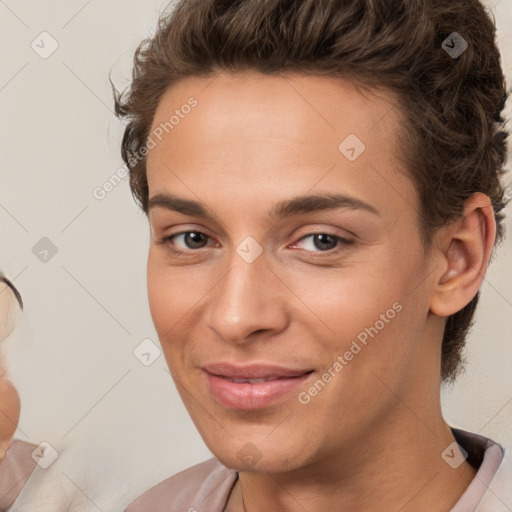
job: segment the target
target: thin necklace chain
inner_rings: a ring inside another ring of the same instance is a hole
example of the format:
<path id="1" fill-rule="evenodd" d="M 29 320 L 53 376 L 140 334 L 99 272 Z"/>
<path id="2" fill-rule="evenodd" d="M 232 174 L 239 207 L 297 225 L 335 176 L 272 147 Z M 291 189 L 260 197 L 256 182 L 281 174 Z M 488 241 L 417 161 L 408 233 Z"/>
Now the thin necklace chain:
<path id="1" fill-rule="evenodd" d="M 242 489 L 240 481 L 239 482 L 240 488 L 240 492 L 243 508 L 243 512 L 247 512 L 246 509 L 244 500 L 243 495 Z"/>

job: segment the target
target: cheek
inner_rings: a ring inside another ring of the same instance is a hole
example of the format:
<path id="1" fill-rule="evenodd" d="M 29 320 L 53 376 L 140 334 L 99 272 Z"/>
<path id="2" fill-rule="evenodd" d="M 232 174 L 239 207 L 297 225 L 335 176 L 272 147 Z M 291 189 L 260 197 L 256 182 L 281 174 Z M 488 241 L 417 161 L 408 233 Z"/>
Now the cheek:
<path id="1" fill-rule="evenodd" d="M 169 369 L 174 374 L 174 367 L 177 362 L 176 353 L 180 350 L 179 343 L 180 339 L 179 332 L 180 325 L 179 320 L 186 314 L 183 310 L 183 291 L 173 281 L 164 268 L 152 262 L 151 255 L 148 260 L 147 285 L 149 306 L 152 320 L 160 342 L 161 347 Z"/>
<path id="2" fill-rule="evenodd" d="M 375 261 L 367 263 L 362 262 L 327 272 L 311 271 L 300 275 L 290 273 L 286 280 L 293 292 L 293 296 L 300 298 L 298 305 L 307 314 L 311 317 L 313 324 L 324 330 L 327 336 L 340 335 L 345 339 L 357 335 L 360 330 L 373 325 L 380 319 L 380 315 L 390 311 L 388 316 L 395 317 L 393 305 L 403 297 L 406 280 L 405 276 L 394 275 L 393 270 L 385 263 L 380 265 Z"/>
<path id="3" fill-rule="evenodd" d="M 197 310 L 208 295 L 208 291 L 214 286 L 214 281 L 211 283 L 204 271 L 201 273 L 199 267 L 172 267 L 165 261 L 165 257 L 159 252 L 150 248 L 147 265 L 147 285 L 148 299 L 151 316 L 162 345 L 164 349 L 170 344 L 166 343 L 172 339 L 175 347 L 186 332 L 193 328 L 194 316 Z"/>
<path id="4" fill-rule="evenodd" d="M 186 290 L 173 279 L 172 275 L 152 249 L 150 249 L 147 268 L 147 286 L 149 306 L 154 326 L 163 344 L 165 337 L 169 335 L 170 331 L 184 313 L 184 301 L 182 300 Z"/>
<path id="5" fill-rule="evenodd" d="M 351 359 L 358 360 L 363 365 L 375 363 L 378 367 L 396 364 L 399 358 L 406 359 L 409 351 L 415 350 L 413 338 L 420 335 L 427 308 L 421 299 L 421 286 L 411 293 L 421 280 L 418 271 L 421 266 L 420 253 L 410 254 L 403 253 L 400 261 L 394 249 L 383 249 L 375 252 L 371 260 L 361 261 L 333 272 L 304 274 L 300 276 L 288 275 L 287 283 L 293 283 L 293 294 L 300 299 L 301 317 L 306 320 L 316 339 L 321 340 L 331 361 L 335 361 L 337 356 L 351 350 L 358 354 Z M 402 342 L 410 339 L 410 344 Z"/>

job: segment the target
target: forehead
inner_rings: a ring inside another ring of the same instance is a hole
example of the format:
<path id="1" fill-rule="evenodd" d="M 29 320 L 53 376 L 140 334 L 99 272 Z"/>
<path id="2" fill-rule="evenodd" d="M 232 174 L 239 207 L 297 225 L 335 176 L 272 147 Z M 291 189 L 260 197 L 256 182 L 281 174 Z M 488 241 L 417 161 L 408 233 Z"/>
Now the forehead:
<path id="1" fill-rule="evenodd" d="M 387 90 L 363 91 L 345 79 L 297 74 L 266 75 L 252 71 L 233 73 L 222 72 L 210 77 L 190 77 L 177 83 L 164 94 L 156 111 L 150 133 L 155 143 L 146 160 L 150 195 L 179 190 L 182 196 L 210 197 L 214 190 L 224 206 L 226 199 L 232 205 L 259 201 L 263 198 L 278 199 L 288 195 L 300 195 L 313 188 L 346 193 L 382 203 L 388 201 L 390 196 L 414 196 L 414 187 L 400 167 L 396 134 L 400 128 L 401 116 L 396 97 Z M 408 207 L 399 201 L 395 201 L 396 207 Z M 243 198 L 236 198 L 238 191 Z"/>
<path id="2" fill-rule="evenodd" d="M 253 70 L 235 73 L 221 72 L 208 77 L 188 77 L 177 82 L 163 95 L 153 119 L 152 132 L 166 125 L 173 115 L 185 108 L 192 97 L 198 102 L 190 114 L 186 107 L 185 118 L 190 117 L 186 124 L 197 122 L 210 131 L 208 135 L 201 133 L 204 142 L 214 141 L 216 134 L 223 135 L 227 129 L 244 123 L 254 136 L 277 134 L 316 141 L 315 133 L 330 131 L 338 136 L 349 130 L 366 138 L 370 143 L 381 135 L 391 135 L 398 127 L 400 111 L 397 106 L 398 98 L 392 91 L 385 89 L 365 89 L 346 79 L 330 77 L 312 76 L 296 73 L 268 75 Z M 179 120 L 174 121 L 171 131 L 176 131 L 183 118 L 182 113 Z"/>

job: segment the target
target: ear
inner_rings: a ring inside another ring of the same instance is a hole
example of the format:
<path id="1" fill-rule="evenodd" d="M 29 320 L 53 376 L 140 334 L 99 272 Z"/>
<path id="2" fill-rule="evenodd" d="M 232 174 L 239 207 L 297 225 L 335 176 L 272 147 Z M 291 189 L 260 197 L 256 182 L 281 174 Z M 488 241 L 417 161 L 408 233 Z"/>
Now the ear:
<path id="1" fill-rule="evenodd" d="M 439 256 L 439 274 L 434 284 L 434 292 L 431 299 L 430 309 L 432 313 L 445 317 L 456 313 L 467 305 L 477 293 L 485 275 L 496 236 L 496 226 L 493 208 L 490 199 L 482 193 L 474 193 L 465 203 L 463 217 L 447 227 L 441 229 L 439 244 L 441 248 Z"/>

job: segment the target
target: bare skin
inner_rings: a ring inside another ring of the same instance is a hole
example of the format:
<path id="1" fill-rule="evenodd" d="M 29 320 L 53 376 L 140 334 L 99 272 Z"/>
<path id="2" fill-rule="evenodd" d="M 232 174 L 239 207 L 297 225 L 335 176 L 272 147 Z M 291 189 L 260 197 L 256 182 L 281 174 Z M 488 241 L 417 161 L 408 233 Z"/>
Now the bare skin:
<path id="1" fill-rule="evenodd" d="M 4 456 L 14 435 L 18 424 L 20 413 L 20 401 L 18 393 L 14 386 L 8 379 L 4 363 L 0 353 L 0 461 Z M 14 308 L 18 308 L 13 292 L 5 282 L 0 282 L 0 342 L 7 338 L 14 328 L 13 314 Z"/>
<path id="2" fill-rule="evenodd" d="M 18 393 L 16 389 L 10 381 L 2 377 L 0 380 L 0 460 L 3 459 L 15 433 L 18 424 L 20 413 L 20 401 Z"/>
<path id="3" fill-rule="evenodd" d="M 440 455 L 455 440 L 442 415 L 440 404 L 440 346 L 446 317 L 461 309 L 476 294 L 485 273 L 495 235 L 495 225 L 489 198 L 479 193 L 468 200 L 463 218 L 438 231 L 432 252 L 426 253 L 420 236 L 418 200 L 414 186 L 398 162 L 396 138 L 400 113 L 390 92 L 363 95 L 346 81 L 301 75 L 265 76 L 254 72 L 231 74 L 223 72 L 215 78 L 189 78 L 175 85 L 163 96 L 152 124 L 155 129 L 193 96 L 198 105 L 158 142 L 148 156 L 149 197 L 167 193 L 200 203 L 214 214 L 209 218 L 156 205 L 149 210 L 151 240 L 148 258 L 148 290 L 151 313 L 169 367 L 188 412 L 210 450 L 226 466 L 239 471 L 239 479 L 228 508 L 230 512 L 245 511 L 296 512 L 325 510 L 426 512 L 450 510 L 474 478 L 475 471 L 466 461 L 453 470 Z M 264 407 L 249 410 L 224 406 L 209 390 L 203 366 L 221 360 L 240 365 L 256 362 L 314 370 L 299 388 Z M 269 218 L 266 213 L 277 203 L 300 195 L 343 194 L 368 204 L 373 210 L 351 207 L 306 212 L 282 218 Z M 383 325 L 339 372 L 331 370 L 339 355 L 343 356 L 366 328 Z M 338 147 L 352 133 L 367 147 L 353 162 Z M 263 252 L 249 264 L 236 249 L 249 236 L 256 240 Z M 331 380 L 318 394 L 308 390 L 330 369 Z M 330 234 L 333 247 L 325 249 L 313 235 Z M 396 304 L 400 311 L 376 324 Z M 310 397 L 306 404 L 298 399 L 300 391 Z M 254 457 L 240 457 L 249 448 Z M 183 232 L 204 233 L 186 238 Z"/>

